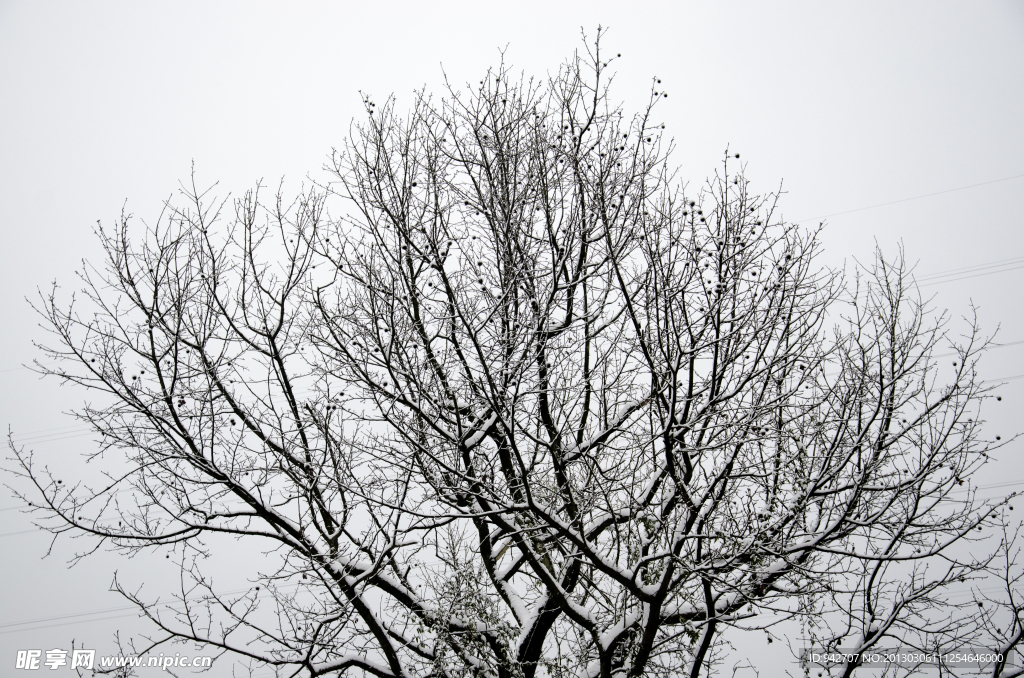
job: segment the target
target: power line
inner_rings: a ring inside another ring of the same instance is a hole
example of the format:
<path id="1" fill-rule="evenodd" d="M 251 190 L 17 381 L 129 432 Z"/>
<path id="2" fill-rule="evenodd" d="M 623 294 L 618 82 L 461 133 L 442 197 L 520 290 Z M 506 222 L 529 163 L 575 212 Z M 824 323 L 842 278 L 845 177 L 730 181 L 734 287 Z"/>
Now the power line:
<path id="1" fill-rule="evenodd" d="M 798 222 L 803 221 L 814 221 L 828 217 L 842 215 L 907 202 L 964 190 L 987 185 L 1008 181 L 1024 177 L 1024 173 L 1011 176 L 978 183 L 947 189 L 931 193 L 886 202 L 823 215 L 809 219 L 794 220 Z"/>
<path id="2" fill-rule="evenodd" d="M 79 617 L 104 614 L 117 613 L 139 609 L 135 605 L 89 611 L 25 620 L 17 622 L 0 623 L 0 631 L 13 627 L 65 620 Z"/>
<path id="3" fill-rule="evenodd" d="M 127 611 L 140 609 L 138 605 L 131 605 L 112 608 L 59 615 L 0 624 L 0 635 L 19 632 L 39 630 L 53 626 L 61 626 L 133 616 L 131 613 L 123 614 Z M 253 586 L 217 593 L 217 597 L 231 596 L 245 593 L 251 591 Z M 296 582 L 275 587 L 279 591 L 297 588 L 300 584 Z M 256 598 L 266 598 L 270 596 L 269 592 L 261 592 L 256 594 Z M 97 615 L 113 615 L 96 619 L 83 619 L 83 617 L 93 617 Z M 35 624 L 45 624 L 45 626 L 29 628 L 17 628 L 15 627 L 31 626 Z M 151 606 L 170 608 L 169 604 Z M 60 623 L 50 623 L 55 621 Z"/>
<path id="4" fill-rule="evenodd" d="M 15 440 L 15 444 L 19 445 L 32 444 L 51 442 L 88 435 L 94 432 L 90 429 L 78 429 L 80 430 L 65 431 L 24 437 L 18 436 Z"/>
<path id="5" fill-rule="evenodd" d="M 0 630 L 0 635 L 32 631 L 37 631 L 50 628 L 85 623 L 92 623 L 114 619 L 130 617 L 137 617 L 137 614 L 129 613 L 123 613 L 102 617 L 93 617 L 86 619 L 75 620 L 55 623 L 49 622 L 42 626 L 27 628 L 15 628 Z M 76 617 L 82 615 L 72 615 Z"/>
<path id="6" fill-rule="evenodd" d="M 84 424 L 78 423 L 74 424 L 58 427 L 51 427 L 24 432 L 22 436 L 32 436 L 38 434 L 50 433 L 51 432 L 69 429 L 81 428 Z"/>
<path id="7" fill-rule="evenodd" d="M 1007 265 L 1024 263 L 1024 257 L 1015 257 L 1013 258 L 991 262 L 984 264 L 980 264 L 929 274 L 916 278 L 918 282 L 928 281 L 932 279 L 939 278 L 962 273 L 969 273 L 986 268 Z"/>
<path id="8" fill-rule="evenodd" d="M 12 532 L 4 533 L 0 534 L 0 538 L 20 535 L 32 533 L 38 533 L 44 530 L 37 528 L 36 529 L 24 530 Z M 13 508 L 23 508 L 21 507 L 10 507 Z"/>
<path id="9" fill-rule="evenodd" d="M 1014 263 L 982 265 L 962 273 L 936 274 L 928 277 L 926 282 L 918 281 L 918 287 L 926 287 L 932 285 L 962 280 L 984 276 L 1016 270 L 1024 268 L 1024 259 L 1023 259 L 1012 262 Z"/>
<path id="10" fill-rule="evenodd" d="M 984 351 L 1024 344 L 1024 340 L 1018 340 L 1012 342 L 992 343 L 984 349 Z M 960 354 L 956 352 L 951 352 L 932 356 L 934 358 L 942 358 L 946 357 L 959 356 Z"/>

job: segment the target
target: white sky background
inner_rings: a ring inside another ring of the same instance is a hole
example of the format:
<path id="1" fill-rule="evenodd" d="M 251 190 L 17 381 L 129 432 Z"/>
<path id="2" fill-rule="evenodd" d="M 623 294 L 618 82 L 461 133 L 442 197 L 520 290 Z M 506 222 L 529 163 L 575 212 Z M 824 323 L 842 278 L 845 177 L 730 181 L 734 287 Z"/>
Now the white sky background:
<path id="1" fill-rule="evenodd" d="M 678 145 L 679 174 L 696 186 L 715 170 L 726 146 L 742 155 L 755 188 L 767 192 L 784 180 L 783 214 L 797 221 L 1024 173 L 1024 2 L 733 2 L 301 3 L 213 2 L 138 3 L 0 2 L 0 396 L 0 421 L 22 437 L 74 424 L 63 412 L 82 402 L 86 394 L 43 381 L 18 366 L 31 362 L 40 332 L 24 298 L 57 279 L 70 291 L 82 257 L 100 261 L 92 230 L 97 219 L 113 224 L 123 206 L 142 220 L 155 221 L 163 200 L 189 177 L 193 161 L 200 186 L 219 181 L 220 194 L 239 194 L 261 179 L 272 188 L 285 176 L 287 190 L 318 174 L 332 146 L 341 146 L 351 119 L 362 115 L 360 89 L 379 102 L 394 92 L 402 111 L 421 85 L 437 93 L 445 70 L 453 83 L 476 82 L 507 45 L 507 60 L 527 73 L 544 77 L 580 46 L 580 30 L 608 26 L 605 50 L 621 53 L 613 95 L 634 111 L 644 104 L 653 75 L 669 94 L 659 112 Z M 13 622 L 121 607 L 123 601 L 106 590 L 116 568 L 127 581 L 143 582 L 155 593 L 175 580 L 162 555 L 125 561 L 103 553 L 69 571 L 64 543 L 43 561 L 48 541 L 40 534 L 14 534 L 32 526 L 17 510 L 0 510 L 0 673 L 8 674 L 18 648 L 69 648 L 72 640 L 109 651 L 112 630 L 139 628 L 131 618 L 82 622 L 33 630 Z M 900 241 L 922 275 L 1024 256 L 1021 178 L 829 218 L 824 240 L 829 264 L 868 259 L 876 241 L 890 253 Z M 924 288 L 957 319 L 976 303 L 982 327 L 1006 342 L 1024 340 L 1024 322 L 1019 315 L 1024 269 Z M 988 409 L 992 435 L 1020 432 L 1021 379 L 1002 388 L 1003 402 Z M 1024 374 L 1023 345 L 990 351 L 980 370 L 988 378 Z M 1023 441 L 1005 449 L 982 483 L 1019 480 L 1024 491 Z M 88 436 L 35 444 L 38 453 L 57 465 L 91 447 Z M 15 505 L 4 492 L 0 509 Z"/>

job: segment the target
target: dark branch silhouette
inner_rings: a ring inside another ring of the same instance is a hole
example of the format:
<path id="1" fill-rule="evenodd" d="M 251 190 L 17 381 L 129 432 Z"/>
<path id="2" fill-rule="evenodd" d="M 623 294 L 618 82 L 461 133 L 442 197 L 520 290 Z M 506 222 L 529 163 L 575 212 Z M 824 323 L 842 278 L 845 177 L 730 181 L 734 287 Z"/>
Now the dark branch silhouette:
<path id="1" fill-rule="evenodd" d="M 996 567 L 991 554 L 967 556 L 979 530 L 998 522 L 995 506 L 960 491 L 998 443 L 983 437 L 980 407 L 990 392 L 975 376 L 975 361 L 986 344 L 974 333 L 954 343 L 908 281 L 902 258 L 878 257 L 851 280 L 818 265 L 819 235 L 781 220 L 775 195 L 752 194 L 738 154 L 728 153 L 712 180 L 690 190 L 674 176 L 656 104 L 666 96 L 656 80 L 645 110 L 629 116 L 609 100 L 609 59 L 598 40 L 544 82 L 516 78 L 504 64 L 479 82 L 434 98 L 423 92 L 407 114 L 365 98 L 366 114 L 330 162 L 330 180 L 290 201 L 256 189 L 230 204 L 190 187 L 136 243 L 130 217 L 98 232 L 107 253 L 105 268 L 83 270 L 83 294 L 69 302 L 47 293 L 38 306 L 53 336 L 42 371 L 83 387 L 97 398 L 78 415 L 99 434 L 108 482 L 66 487 L 28 451 L 12 445 L 20 474 L 33 484 L 46 525 L 125 552 L 171 548 L 181 555 L 183 586 L 171 611 L 122 588 L 158 629 L 152 644 L 191 640 L 290 675 L 457 676 L 706 676 L 722 653 L 723 633 L 739 629 L 769 632 L 795 620 L 823 647 L 869 649 L 885 642 L 956 644 L 983 626 L 979 612 L 944 601 L 945 592 Z M 199 566 L 221 534 L 272 545 L 256 589 L 230 595 L 218 592 Z M 1021 641 L 1017 579 L 1006 579 L 1015 621 L 1000 638 L 1008 650 Z M 952 371 L 931 357 L 951 347 L 958 354 Z"/>

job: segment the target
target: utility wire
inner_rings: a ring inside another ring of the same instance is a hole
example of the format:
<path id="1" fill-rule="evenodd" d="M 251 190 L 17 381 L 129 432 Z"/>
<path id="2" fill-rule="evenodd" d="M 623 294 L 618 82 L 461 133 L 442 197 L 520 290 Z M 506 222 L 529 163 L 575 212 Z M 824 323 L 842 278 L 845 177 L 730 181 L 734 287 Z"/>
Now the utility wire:
<path id="1" fill-rule="evenodd" d="M 5 533 L 0 534 L 0 538 L 20 535 L 32 533 L 37 533 L 43 530 L 36 528 L 34 529 L 24 530 Z M 23 508 L 21 507 L 10 507 L 13 508 Z"/>
<path id="2" fill-rule="evenodd" d="M 40 623 L 46 623 L 71 619 L 85 616 L 116 613 L 139 609 L 135 605 L 104 609 L 88 611 L 25 620 L 0 624 L 0 631 L 13 627 L 30 625 Z"/>
<path id="3" fill-rule="evenodd" d="M 84 425 L 79 423 L 74 424 L 70 424 L 66 426 L 46 428 L 23 432 L 22 436 L 34 436 L 38 434 L 45 434 L 68 429 L 79 429 Z"/>
<path id="4" fill-rule="evenodd" d="M 38 631 L 51 628 L 86 623 L 94 623 L 107 620 L 131 617 L 138 617 L 133 613 L 129 612 L 107 616 L 91 616 L 90 618 L 61 622 L 48 622 L 41 626 L 26 628 L 15 628 L 0 630 L 0 635 L 32 631 Z M 75 616 L 81 616 L 89 614 L 83 612 L 82 615 L 72 615 Z"/>
<path id="5" fill-rule="evenodd" d="M 1011 342 L 995 343 L 990 344 L 985 350 L 992 350 L 994 349 L 1024 344 L 1024 339 Z M 955 352 L 946 353 L 932 356 L 934 359 L 947 357 L 958 356 L 961 354 Z"/>
<path id="6" fill-rule="evenodd" d="M 54 626 L 60 626 L 134 616 L 136 616 L 127 611 L 139 610 L 138 605 L 132 605 L 39 618 L 13 622 L 0 623 L 0 635 L 18 632 L 40 630 Z M 248 587 L 215 594 L 219 597 L 223 597 L 242 594 L 251 591 L 253 587 Z M 297 588 L 300 583 L 277 585 L 276 590 L 280 591 Z M 85 617 L 109 614 L 113 616 L 96 619 L 81 619 Z M 256 594 L 256 598 L 266 598 L 270 596 L 270 592 L 261 592 Z M 35 624 L 45 624 L 45 626 L 30 628 L 17 628 L 15 627 L 31 626 Z M 160 607 L 171 608 L 170 602 L 162 605 L 158 604 L 152 607 Z"/>
<path id="7" fill-rule="evenodd" d="M 930 280 L 954 275 L 970 273 L 983 269 L 1000 266 L 1020 264 L 1024 263 L 1024 257 L 1014 257 L 1014 258 L 996 261 L 983 264 L 978 264 L 950 270 L 928 274 L 915 278 L 919 282 L 931 281 Z"/>
<path id="8" fill-rule="evenodd" d="M 962 273 L 952 273 L 944 275 L 938 275 L 931 276 L 925 281 L 918 280 L 918 287 L 925 287 L 937 284 L 962 280 L 1007 272 L 1024 268 L 1024 258 L 1010 263 L 994 264 L 987 266 L 980 266 Z"/>
<path id="9" fill-rule="evenodd" d="M 1024 177 L 1024 173 L 1011 176 L 973 184 L 952 188 L 930 193 L 867 206 L 852 209 L 823 215 L 809 219 L 795 220 L 796 222 L 807 221 L 814 221 L 827 218 L 833 216 L 843 215 L 877 208 L 902 203 L 969 189 L 978 187 L 1012 180 Z"/>

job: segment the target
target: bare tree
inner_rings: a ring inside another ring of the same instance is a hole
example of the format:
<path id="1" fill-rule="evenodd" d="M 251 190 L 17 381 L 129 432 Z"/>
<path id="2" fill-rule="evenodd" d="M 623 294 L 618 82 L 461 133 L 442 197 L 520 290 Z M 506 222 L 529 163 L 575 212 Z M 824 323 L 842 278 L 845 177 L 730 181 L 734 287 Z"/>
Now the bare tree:
<path id="1" fill-rule="evenodd" d="M 674 177 L 656 105 L 667 95 L 656 79 L 644 112 L 630 117 L 608 99 L 609 59 L 597 41 L 544 82 L 515 78 L 505 65 L 438 99 L 421 94 L 408 115 L 366 99 L 366 115 L 329 165 L 331 180 L 290 202 L 252 191 L 228 208 L 191 187 L 135 245 L 127 215 L 113 231 L 100 230 L 107 267 L 83 271 L 85 297 L 69 303 L 45 294 L 40 309 L 55 337 L 39 369 L 104 396 L 79 414 L 101 437 L 109 481 L 63 488 L 29 451 L 13 446 L 20 474 L 34 484 L 45 525 L 121 550 L 174 549 L 188 582 L 170 612 L 122 588 L 159 630 L 150 642 L 195 641 L 289 675 L 462 676 L 702 676 L 711 674 L 726 631 L 772 633 L 784 620 L 829 620 L 812 633 L 820 643 L 869 648 L 886 639 L 916 637 L 949 620 L 941 591 L 992 564 L 959 548 L 993 520 L 993 506 L 958 492 L 997 443 L 982 436 L 980 406 L 989 393 L 974 372 L 983 343 L 973 332 L 956 343 L 922 303 L 901 260 L 879 257 L 852 282 L 817 264 L 818 232 L 786 223 L 778 214 L 776 196 L 751 193 L 738 154 L 730 153 L 707 185 L 692 191 Z M 271 545 L 256 589 L 232 595 L 217 591 L 201 570 L 199 554 L 218 556 L 221 534 Z M 933 356 L 948 348 L 957 356 L 940 368 Z"/>
<path id="2" fill-rule="evenodd" d="M 1002 656 L 988 674 L 993 678 L 1016 678 L 1024 674 L 1024 668 L 1011 662 L 1014 650 L 1020 647 L 1024 634 L 1024 603 L 1021 584 L 1024 579 L 1024 565 L 1021 561 L 1020 545 L 1024 524 L 1018 521 L 1014 528 L 1004 519 L 998 547 L 992 560 L 990 576 L 985 583 L 997 582 L 997 586 L 986 590 L 976 591 L 972 601 L 979 609 L 979 645 Z"/>

